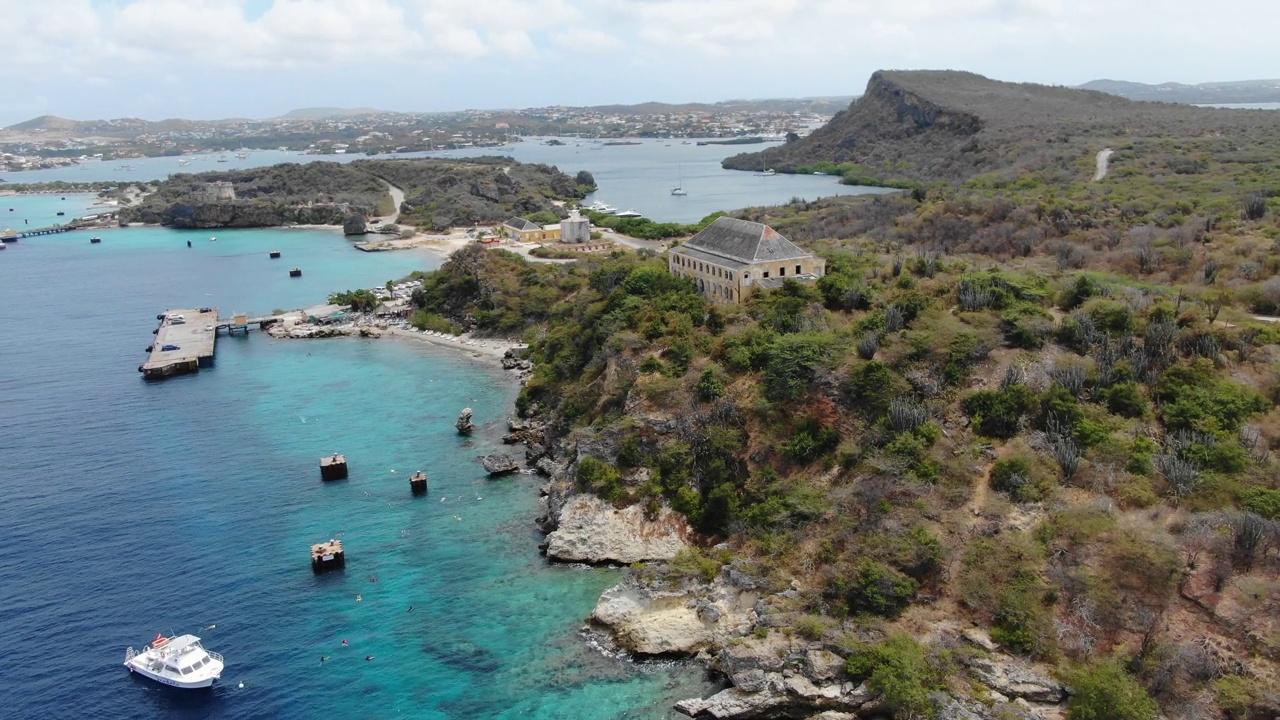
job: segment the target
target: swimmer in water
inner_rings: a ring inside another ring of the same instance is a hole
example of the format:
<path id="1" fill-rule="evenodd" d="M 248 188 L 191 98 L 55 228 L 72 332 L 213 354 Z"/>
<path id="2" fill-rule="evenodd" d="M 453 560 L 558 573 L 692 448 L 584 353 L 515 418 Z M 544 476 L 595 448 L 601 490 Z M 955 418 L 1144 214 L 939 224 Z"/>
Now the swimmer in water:
<path id="1" fill-rule="evenodd" d="M 367 655 L 365 658 L 366 661 L 372 661 L 374 658 L 374 656 L 372 655 Z"/>
<path id="2" fill-rule="evenodd" d="M 328 661 L 330 656 L 321 656 L 320 661 L 320 663 L 324 663 Z"/>
<path id="3" fill-rule="evenodd" d="M 363 601 L 362 600 L 362 595 L 360 594 L 359 593 L 356 597 L 356 601 L 359 602 Z"/>
<path id="4" fill-rule="evenodd" d="M 349 645 L 348 640 L 344 638 L 341 642 L 341 646 L 346 647 Z"/>

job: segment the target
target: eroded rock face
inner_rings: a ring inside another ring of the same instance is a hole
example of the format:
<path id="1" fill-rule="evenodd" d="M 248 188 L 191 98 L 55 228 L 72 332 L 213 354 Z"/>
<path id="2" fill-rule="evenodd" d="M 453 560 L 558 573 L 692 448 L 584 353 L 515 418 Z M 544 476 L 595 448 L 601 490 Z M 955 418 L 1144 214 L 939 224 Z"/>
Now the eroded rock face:
<path id="1" fill-rule="evenodd" d="M 733 587 L 719 580 L 712 584 L 671 588 L 643 585 L 635 576 L 631 576 L 603 593 L 591 617 L 592 621 L 609 629 L 619 646 L 635 654 L 653 656 L 686 656 L 717 647 L 750 632 L 757 620 L 754 608 L 758 593 Z"/>
<path id="2" fill-rule="evenodd" d="M 664 506 L 654 519 L 646 519 L 644 509 L 638 505 L 619 510 L 591 495 L 579 494 L 568 499 L 559 511 L 557 528 L 547 536 L 547 557 L 557 561 L 597 563 L 613 562 L 627 564 L 646 561 L 669 560 L 688 545 L 685 540 L 691 532 L 684 518 Z"/>
<path id="3" fill-rule="evenodd" d="M 1053 704 L 1059 703 L 1066 699 L 1066 689 L 1062 684 L 1036 671 L 1021 661 L 1004 655 L 998 659 L 976 658 L 968 661 L 968 666 L 978 680 L 996 692 L 1011 698 L 1021 698 L 1031 702 Z"/>
<path id="4" fill-rule="evenodd" d="M 462 435 L 468 435 L 473 431 L 474 427 L 472 420 L 473 412 L 471 408 L 464 408 L 455 424 L 456 431 Z"/>
<path id="5" fill-rule="evenodd" d="M 519 470 L 519 466 L 515 459 L 508 455 L 501 453 L 496 453 L 484 456 L 481 459 L 483 467 L 490 476 L 499 476 L 514 473 Z"/>
<path id="6" fill-rule="evenodd" d="M 343 229 L 344 235 L 363 235 L 369 232 L 368 224 L 364 215 L 357 213 L 352 213 L 345 216 L 343 220 Z"/>

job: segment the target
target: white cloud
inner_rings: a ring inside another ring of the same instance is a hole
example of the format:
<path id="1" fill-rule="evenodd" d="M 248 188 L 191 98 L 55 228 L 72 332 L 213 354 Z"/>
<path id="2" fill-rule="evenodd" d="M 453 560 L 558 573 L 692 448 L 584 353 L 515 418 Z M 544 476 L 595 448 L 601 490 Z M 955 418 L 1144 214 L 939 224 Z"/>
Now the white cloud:
<path id="1" fill-rule="evenodd" d="M 396 96 L 409 82 L 422 81 L 448 102 L 469 105 L 516 90 L 536 104 L 628 100 L 624 92 L 642 92 L 646 99 L 716 99 L 735 96 L 857 93 L 871 71 L 881 68 L 938 67 L 969 69 L 1005 79 L 1074 83 L 1105 76 L 1144 81 L 1236 79 L 1274 75 L 1274 50 L 1266 33 L 1248 31 L 1280 21 L 1280 4 L 1270 0 L 1239 0 L 1211 5 L 1201 0 L 1167 0 L 1154 12 L 1148 0 L 637 0 L 277 0 L 249 20 L 247 0 L 0 0 L 6 42 L 0 73 L 8 98 L 46 95 L 68 115 L 97 116 L 95 108 L 75 108 L 84 94 L 116 92 L 122 106 L 131 99 L 119 89 L 142 86 L 184 87 L 194 97 L 239 97 L 245 103 L 224 113 L 252 114 L 283 87 L 309 89 L 333 103 L 359 85 L 378 97 Z M 503 89 L 477 86 L 476 77 L 502 77 Z M 236 89 L 217 96 L 210 84 Z M 571 82 L 585 72 L 594 82 Z"/>

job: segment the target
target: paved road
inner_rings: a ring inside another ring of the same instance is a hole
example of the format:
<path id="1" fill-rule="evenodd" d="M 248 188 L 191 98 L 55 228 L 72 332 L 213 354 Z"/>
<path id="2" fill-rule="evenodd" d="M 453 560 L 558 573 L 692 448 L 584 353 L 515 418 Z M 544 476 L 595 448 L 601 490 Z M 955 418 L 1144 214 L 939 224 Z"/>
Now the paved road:
<path id="1" fill-rule="evenodd" d="M 1105 178 L 1108 171 L 1109 158 L 1113 153 L 1112 149 L 1106 148 L 1098 153 L 1096 157 L 1096 171 L 1092 181 L 1097 182 Z"/>
<path id="2" fill-rule="evenodd" d="M 657 241 L 645 240 L 628 237 L 602 227 L 592 229 L 601 233 L 601 238 L 621 245 L 635 249 L 649 249 L 660 253 L 666 250 L 668 241 Z"/>

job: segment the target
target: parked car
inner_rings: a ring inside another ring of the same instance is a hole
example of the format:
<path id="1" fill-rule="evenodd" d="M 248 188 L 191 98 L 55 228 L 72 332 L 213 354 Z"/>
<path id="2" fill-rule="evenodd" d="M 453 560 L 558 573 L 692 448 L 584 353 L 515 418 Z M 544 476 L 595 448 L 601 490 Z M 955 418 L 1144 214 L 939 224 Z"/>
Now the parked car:
<path id="1" fill-rule="evenodd" d="M 167 344 L 161 347 L 161 351 L 172 351 L 179 350 L 180 346 L 175 345 L 171 344 Z"/>

